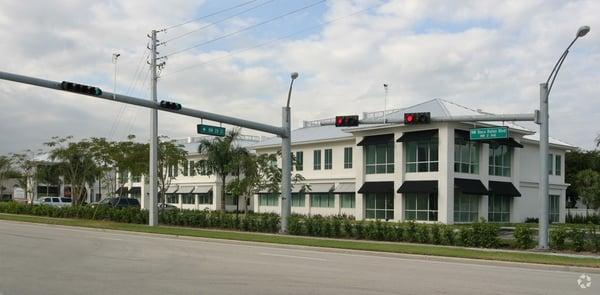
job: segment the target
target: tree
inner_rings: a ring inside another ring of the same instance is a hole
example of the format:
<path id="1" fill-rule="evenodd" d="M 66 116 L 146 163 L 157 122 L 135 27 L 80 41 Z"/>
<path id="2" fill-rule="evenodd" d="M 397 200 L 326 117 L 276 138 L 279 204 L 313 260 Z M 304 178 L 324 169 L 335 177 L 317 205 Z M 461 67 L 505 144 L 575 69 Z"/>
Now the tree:
<path id="1" fill-rule="evenodd" d="M 8 177 L 8 176 L 12 170 L 13 161 L 14 160 L 9 157 L 4 155 L 0 155 L 0 198 L 2 198 L 3 192 L 5 188 L 2 184 Z"/>
<path id="2" fill-rule="evenodd" d="M 583 170 L 590 169 L 600 173 L 600 151 L 587 151 L 579 149 L 566 153 L 565 164 L 565 182 L 571 184 L 567 189 L 567 207 L 573 207 L 579 197 L 578 186 L 576 179 L 576 174 Z"/>
<path id="3" fill-rule="evenodd" d="M 600 208 L 600 173 L 590 169 L 586 169 L 578 172 L 575 178 L 575 182 L 577 186 L 577 191 L 584 202 L 589 208 L 596 209 Z"/>
<path id="4" fill-rule="evenodd" d="M 162 196 L 162 202 L 165 203 L 166 199 L 165 193 L 167 189 L 171 184 L 172 180 L 176 177 L 178 167 L 186 161 L 188 152 L 183 149 L 183 145 L 179 144 L 174 140 L 170 140 L 165 136 L 161 136 L 159 139 L 158 154 L 158 171 L 157 176 L 160 195 Z M 148 145 L 146 145 L 146 154 L 149 154 Z"/>
<path id="5" fill-rule="evenodd" d="M 73 199 L 73 204 L 78 205 L 82 203 L 87 194 L 86 185 L 93 181 L 98 176 L 100 169 L 95 162 L 92 143 L 88 140 L 83 140 L 76 142 L 71 141 L 72 137 L 68 136 L 63 138 L 53 136 L 52 141 L 45 143 L 50 149 L 50 159 L 58 161 L 59 169 L 65 179 L 65 183 L 69 183 L 71 188 L 71 195 Z"/>
<path id="6" fill-rule="evenodd" d="M 239 157 L 239 153 L 245 153 L 245 149 L 235 146 L 235 141 L 240 135 L 239 129 L 233 129 L 223 138 L 218 137 L 211 140 L 204 139 L 199 143 L 198 151 L 203 158 L 196 163 L 201 175 L 214 175 L 221 180 L 221 201 L 220 210 L 225 212 L 226 184 L 226 179 L 228 175 L 237 172 L 237 166 L 236 161 Z"/>
<path id="7" fill-rule="evenodd" d="M 39 163 L 34 157 L 38 156 L 44 153 L 40 150 L 34 152 L 34 151 L 28 149 L 21 153 L 16 153 L 12 155 L 13 162 L 21 176 L 18 181 L 21 187 L 25 188 L 25 193 L 28 204 L 33 204 L 34 190 L 37 190 L 38 171 L 37 167 Z"/>

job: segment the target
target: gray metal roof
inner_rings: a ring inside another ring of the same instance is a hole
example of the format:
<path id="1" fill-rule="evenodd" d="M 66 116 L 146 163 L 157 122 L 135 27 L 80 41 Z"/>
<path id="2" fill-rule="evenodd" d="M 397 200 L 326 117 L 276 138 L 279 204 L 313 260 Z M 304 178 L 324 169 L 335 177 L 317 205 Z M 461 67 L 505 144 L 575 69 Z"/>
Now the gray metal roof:
<path id="1" fill-rule="evenodd" d="M 306 142 L 319 141 L 337 139 L 348 139 L 353 138 L 352 134 L 345 132 L 340 128 L 336 127 L 333 125 L 322 126 L 306 127 L 293 130 L 291 134 L 292 144 L 296 144 Z M 281 138 L 277 137 L 272 137 L 258 143 L 248 147 L 251 148 L 255 148 L 268 147 L 282 144 L 281 143 Z"/>

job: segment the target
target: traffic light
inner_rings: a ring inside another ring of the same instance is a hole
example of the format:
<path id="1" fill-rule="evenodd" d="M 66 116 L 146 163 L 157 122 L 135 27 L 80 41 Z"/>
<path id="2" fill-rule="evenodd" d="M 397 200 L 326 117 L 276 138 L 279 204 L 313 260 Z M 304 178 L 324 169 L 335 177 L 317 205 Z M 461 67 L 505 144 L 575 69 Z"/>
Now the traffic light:
<path id="1" fill-rule="evenodd" d="M 169 101 L 162 100 L 160 103 L 160 106 L 163 108 L 171 109 L 176 110 L 181 110 L 182 107 L 181 104 Z"/>
<path id="2" fill-rule="evenodd" d="M 91 95 L 98 96 L 102 95 L 102 90 L 99 88 L 91 86 L 64 81 L 62 81 L 61 84 L 61 89 L 65 91 L 68 91 L 87 95 Z"/>
<path id="3" fill-rule="evenodd" d="M 357 115 L 351 115 L 347 116 L 336 116 L 335 121 L 335 126 L 338 127 L 349 127 L 358 126 L 359 124 L 359 116 Z"/>
<path id="4" fill-rule="evenodd" d="M 404 116 L 404 124 L 406 125 L 423 124 L 427 124 L 431 122 L 430 113 L 431 112 L 420 112 L 416 113 L 405 113 Z"/>

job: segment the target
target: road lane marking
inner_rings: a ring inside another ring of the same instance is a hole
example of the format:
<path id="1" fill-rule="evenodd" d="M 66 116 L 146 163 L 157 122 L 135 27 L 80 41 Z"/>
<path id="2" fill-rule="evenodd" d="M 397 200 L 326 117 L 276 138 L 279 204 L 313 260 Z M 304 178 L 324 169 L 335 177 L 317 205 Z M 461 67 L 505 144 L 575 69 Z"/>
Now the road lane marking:
<path id="1" fill-rule="evenodd" d="M 282 257 L 300 259 L 310 260 L 319 261 L 327 261 L 327 259 L 318 258 L 312 257 L 300 256 L 288 255 L 284 254 L 266 253 L 259 253 L 260 255 L 265 256 L 269 256 Z"/>

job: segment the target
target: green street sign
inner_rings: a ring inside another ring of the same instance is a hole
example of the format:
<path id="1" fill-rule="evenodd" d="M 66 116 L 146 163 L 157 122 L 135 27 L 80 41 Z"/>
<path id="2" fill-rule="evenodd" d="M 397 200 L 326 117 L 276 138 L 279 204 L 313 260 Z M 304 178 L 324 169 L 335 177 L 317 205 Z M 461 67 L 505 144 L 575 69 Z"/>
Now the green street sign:
<path id="1" fill-rule="evenodd" d="M 480 140 L 501 139 L 509 139 L 509 132 L 508 127 L 492 127 L 490 128 L 478 128 L 470 129 L 470 140 Z"/>
<path id="2" fill-rule="evenodd" d="M 226 133 L 226 129 L 222 127 L 207 125 L 202 124 L 198 124 L 197 127 L 197 133 L 199 134 L 203 134 L 217 136 L 223 137 Z"/>

